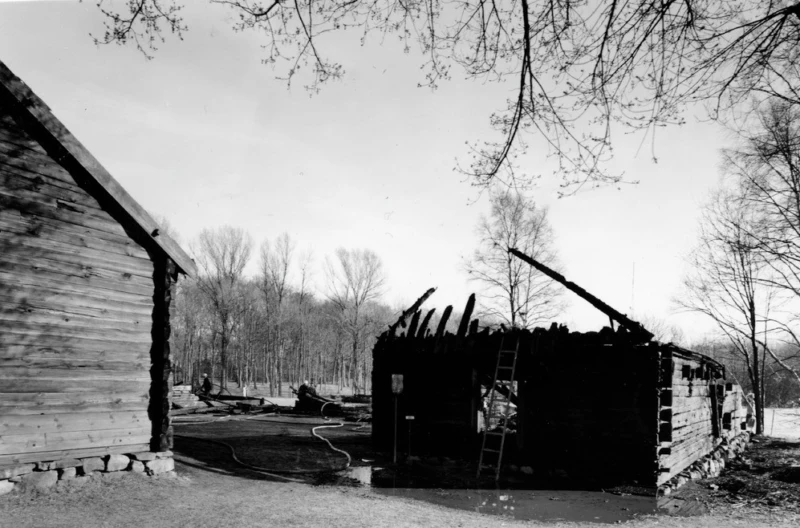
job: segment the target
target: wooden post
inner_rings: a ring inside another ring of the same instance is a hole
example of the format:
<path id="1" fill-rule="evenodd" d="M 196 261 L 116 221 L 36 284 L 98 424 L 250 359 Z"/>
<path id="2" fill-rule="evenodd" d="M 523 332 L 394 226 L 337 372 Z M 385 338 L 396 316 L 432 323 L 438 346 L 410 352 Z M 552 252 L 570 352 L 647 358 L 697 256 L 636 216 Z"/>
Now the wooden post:
<path id="1" fill-rule="evenodd" d="M 381 335 L 381 337 L 389 338 L 393 337 L 398 326 L 405 328 L 406 324 L 405 319 L 416 312 L 425 301 L 435 292 L 436 288 L 430 288 L 409 308 L 402 313 L 396 322 L 391 325 L 388 330 Z"/>
<path id="2" fill-rule="evenodd" d="M 457 338 L 461 339 L 465 337 L 467 333 L 468 328 L 475 305 L 475 295 L 476 294 L 472 293 L 469 298 L 462 317 L 457 333 Z"/>
<path id="3" fill-rule="evenodd" d="M 168 257 L 154 259 L 154 299 L 151 357 L 151 386 L 148 413 L 152 426 L 151 451 L 162 452 L 171 450 L 173 446 L 173 433 L 170 416 L 171 398 L 171 364 L 169 340 L 171 331 L 169 316 L 169 309 L 174 285 L 177 280 L 177 268 L 174 262 Z"/>
<path id="4" fill-rule="evenodd" d="M 421 314 L 421 310 L 417 310 L 413 315 L 406 334 L 408 337 L 413 339 L 415 337 Z"/>
<path id="5" fill-rule="evenodd" d="M 448 305 L 445 309 L 441 318 L 435 335 L 437 339 L 441 338 L 444 334 L 447 322 L 451 314 L 453 309 L 452 305 Z"/>
<path id="6" fill-rule="evenodd" d="M 434 308 L 428 312 L 423 321 L 419 327 L 417 334 L 417 338 L 424 338 L 429 323 L 432 316 L 436 309 Z"/>

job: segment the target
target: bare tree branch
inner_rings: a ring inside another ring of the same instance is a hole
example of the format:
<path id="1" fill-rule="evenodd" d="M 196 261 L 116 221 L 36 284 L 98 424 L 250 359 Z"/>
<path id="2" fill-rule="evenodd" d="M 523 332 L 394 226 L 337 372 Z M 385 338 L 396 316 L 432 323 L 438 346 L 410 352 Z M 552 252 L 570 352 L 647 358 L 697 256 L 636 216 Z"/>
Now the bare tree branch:
<path id="1" fill-rule="evenodd" d="M 473 161 L 464 170 L 480 186 L 496 181 L 529 185 L 539 174 L 520 172 L 520 157 L 526 154 L 530 137 L 538 136 L 557 160 L 565 194 L 582 187 L 623 182 L 623 175 L 608 173 L 606 162 L 611 158 L 612 131 L 638 131 L 653 138 L 658 127 L 683 123 L 704 104 L 707 118 L 735 122 L 751 99 L 777 98 L 793 104 L 800 102 L 800 1 L 717 2 L 702 0 L 601 0 L 586 2 L 547 0 L 316 0 L 283 1 L 211 0 L 238 15 L 234 30 L 259 32 L 265 40 L 265 62 L 274 66 L 288 83 L 301 74 L 310 79 L 305 87 L 315 92 L 328 81 L 342 78 L 343 66 L 327 57 L 326 33 L 358 27 L 363 33 L 362 43 L 370 33 L 398 35 L 406 49 L 415 40 L 424 58 L 425 81 L 418 84 L 435 88 L 439 82 L 451 78 L 451 67 L 461 68 L 469 78 L 499 82 L 510 80 L 517 86 L 505 109 L 489 118 L 500 139 L 472 144 Z M 180 38 L 187 28 L 179 15 L 179 0 L 131 0 L 116 10 L 99 1 L 108 28 L 100 43 L 131 43 L 148 56 L 166 29 Z"/>

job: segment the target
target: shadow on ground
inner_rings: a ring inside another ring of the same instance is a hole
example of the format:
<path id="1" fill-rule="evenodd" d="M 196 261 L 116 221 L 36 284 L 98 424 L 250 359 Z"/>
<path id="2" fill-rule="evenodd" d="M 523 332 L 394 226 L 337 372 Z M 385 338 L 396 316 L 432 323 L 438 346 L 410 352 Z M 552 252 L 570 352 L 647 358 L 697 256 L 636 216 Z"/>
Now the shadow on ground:
<path id="1" fill-rule="evenodd" d="M 340 423 L 313 416 L 261 415 L 251 416 L 226 416 L 176 420 L 175 455 L 180 462 L 196 469 L 261 480 L 296 480 L 319 486 L 366 487 L 376 494 L 422 501 L 452 508 L 523 520 L 593 522 L 609 523 L 622 522 L 643 514 L 696 515 L 733 508 L 758 506 L 792 512 L 800 512 L 800 442 L 763 438 L 756 440 L 741 460 L 731 463 L 719 478 L 691 482 L 670 497 L 655 499 L 654 490 L 635 486 L 603 487 L 595 483 L 577 483 L 555 479 L 537 479 L 523 475 L 513 475 L 498 482 L 489 474 L 477 480 L 474 464 L 445 458 L 400 460 L 394 465 L 391 458 L 372 452 L 369 426 L 350 422 L 341 427 L 316 429 L 318 434 L 328 439 L 334 447 L 348 452 L 353 463 L 344 471 L 346 457 L 312 435 L 312 428 Z M 258 467 L 260 471 L 235 462 L 230 449 L 243 464 Z"/>
<path id="2" fill-rule="evenodd" d="M 375 494 L 422 501 L 452 508 L 524 520 L 559 520 L 605 522 L 625 521 L 638 515 L 657 511 L 653 496 L 639 496 L 624 492 L 610 493 L 599 490 L 573 489 L 552 490 L 554 483 L 527 478 L 506 479 L 497 483 L 491 474 L 476 480 L 474 464 L 447 459 L 418 459 L 392 464 L 391 459 L 372 452 L 369 429 L 353 422 L 341 427 L 316 430 L 337 448 L 348 451 L 353 463 L 346 471 L 335 471 L 343 466 L 345 457 L 311 434 L 312 427 L 332 424 L 317 417 L 273 416 L 206 417 L 175 421 L 175 455 L 180 462 L 195 469 L 238 476 L 243 478 L 276 480 L 276 477 L 245 467 L 234 460 L 229 445 L 241 462 L 289 478 L 320 486 L 368 486 Z M 555 483 L 564 489 L 567 482 Z"/>

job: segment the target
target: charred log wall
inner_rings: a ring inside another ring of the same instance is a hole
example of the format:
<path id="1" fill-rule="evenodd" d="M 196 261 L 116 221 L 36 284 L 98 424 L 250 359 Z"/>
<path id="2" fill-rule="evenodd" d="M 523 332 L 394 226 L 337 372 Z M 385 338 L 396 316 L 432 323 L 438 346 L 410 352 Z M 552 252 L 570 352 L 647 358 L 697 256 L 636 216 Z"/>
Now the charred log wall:
<path id="1" fill-rule="evenodd" d="M 391 374 L 404 375 L 404 392 L 398 399 L 398 440 L 400 452 L 406 452 L 410 434 L 412 454 L 432 454 L 477 459 L 479 449 L 478 414 L 481 404 L 481 390 L 491 385 L 499 348 L 513 348 L 518 338 L 520 351 L 517 366 L 518 419 L 516 433 L 507 438 L 505 462 L 530 466 L 541 474 L 566 473 L 572 478 L 614 477 L 623 480 L 654 480 L 658 431 L 658 394 L 659 359 L 657 347 L 635 345 L 626 332 L 570 333 L 564 327 L 547 330 L 475 333 L 462 337 L 449 334 L 439 337 L 382 337 L 374 349 L 373 392 L 373 437 L 376 448 L 387 451 L 392 448 L 394 429 L 394 401 L 391 389 Z"/>
<path id="2" fill-rule="evenodd" d="M 420 453 L 469 458 L 473 455 L 477 429 L 477 404 L 480 394 L 474 367 L 474 356 L 464 347 L 456 347 L 455 336 L 445 336 L 439 339 L 431 336 L 426 338 L 402 337 L 379 341 L 374 352 L 372 381 L 373 393 L 373 440 L 377 449 L 388 451 L 392 449 L 394 434 L 395 396 L 392 392 L 392 374 L 403 375 L 403 392 L 397 398 L 398 432 L 398 450 L 407 454 L 409 440 L 412 454 Z"/>
<path id="3" fill-rule="evenodd" d="M 656 469 L 656 442 L 658 430 L 658 403 L 656 390 L 658 379 L 658 353 L 656 347 L 632 345 L 623 341 L 610 344 L 593 343 L 580 334 L 573 334 L 553 346 L 540 348 L 530 369 L 524 373 L 522 430 L 520 464 L 533 467 L 535 472 L 546 475 L 564 475 L 574 480 L 602 481 L 610 483 L 636 481 L 643 485 L 652 485 Z"/>
<path id="4" fill-rule="evenodd" d="M 376 449 L 391 451 L 394 432 L 394 398 L 391 388 L 392 373 L 404 375 L 404 392 L 398 399 L 398 450 L 406 454 L 410 438 L 412 454 L 432 454 L 477 460 L 479 449 L 478 415 L 482 405 L 481 394 L 492 382 L 498 351 L 520 342 L 516 376 L 518 413 L 515 433 L 507 438 L 503 462 L 533 468 L 535 474 L 609 483 L 637 481 L 640 485 L 655 486 L 664 483 L 745 429 L 746 412 L 739 385 L 726 382 L 724 368 L 710 358 L 669 345 L 640 342 L 625 331 L 573 332 L 555 326 L 548 330 L 436 335 L 382 336 L 374 350 L 373 393 L 373 437 Z"/>

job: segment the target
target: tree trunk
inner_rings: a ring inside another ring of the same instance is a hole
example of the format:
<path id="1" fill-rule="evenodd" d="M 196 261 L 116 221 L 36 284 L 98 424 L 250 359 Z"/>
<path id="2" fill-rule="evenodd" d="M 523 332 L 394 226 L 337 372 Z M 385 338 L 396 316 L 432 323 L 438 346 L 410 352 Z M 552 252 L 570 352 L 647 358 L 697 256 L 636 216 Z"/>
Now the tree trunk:
<path id="1" fill-rule="evenodd" d="M 752 298 L 749 304 L 750 328 L 750 341 L 753 358 L 753 390 L 756 415 L 756 434 L 763 434 L 763 409 L 762 384 L 763 382 L 762 369 L 759 364 L 757 336 L 756 317 L 755 304 Z"/>
<path id="2" fill-rule="evenodd" d="M 224 329 L 221 335 L 220 350 L 221 376 L 220 374 L 220 392 L 226 388 L 227 372 L 227 350 L 228 342 L 227 335 Z"/>

